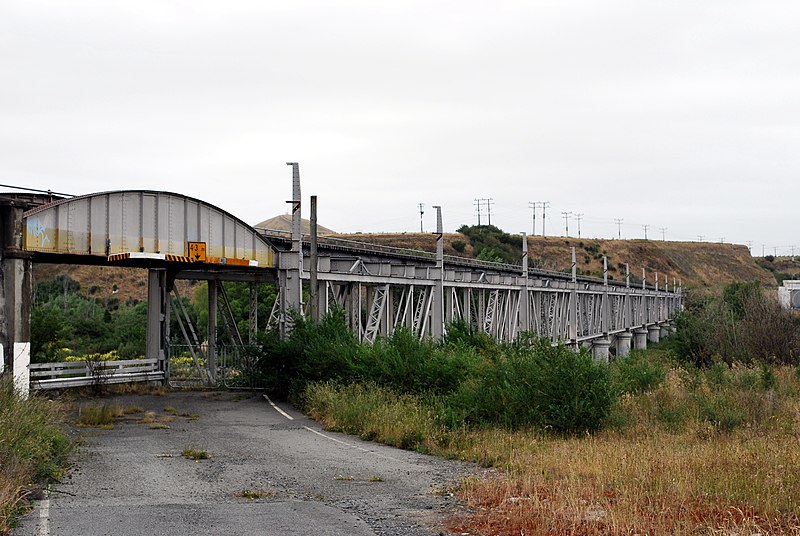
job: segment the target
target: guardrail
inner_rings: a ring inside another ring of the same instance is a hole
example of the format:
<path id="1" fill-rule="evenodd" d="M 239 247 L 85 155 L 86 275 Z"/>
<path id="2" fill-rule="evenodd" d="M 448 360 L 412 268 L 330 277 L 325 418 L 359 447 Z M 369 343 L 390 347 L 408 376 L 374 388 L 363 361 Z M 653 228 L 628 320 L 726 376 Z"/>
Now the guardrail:
<path id="1" fill-rule="evenodd" d="M 141 381 L 150 381 L 161 380 L 165 377 L 163 371 L 158 370 L 158 359 L 144 359 L 109 361 L 101 361 L 89 364 L 85 361 L 44 363 L 34 363 L 29 365 L 32 388 L 38 390 L 57 389 L 70 387 L 89 386 L 99 384 L 111 384 Z"/>

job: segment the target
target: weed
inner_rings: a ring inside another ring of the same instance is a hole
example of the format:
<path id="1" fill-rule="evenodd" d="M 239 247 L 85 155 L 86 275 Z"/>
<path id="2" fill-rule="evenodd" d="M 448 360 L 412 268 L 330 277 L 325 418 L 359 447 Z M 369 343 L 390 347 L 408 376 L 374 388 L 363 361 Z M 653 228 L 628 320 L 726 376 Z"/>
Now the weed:
<path id="1" fill-rule="evenodd" d="M 132 404 L 134 405 L 125 406 L 122 411 L 124 415 L 128 415 L 133 414 L 140 413 L 144 412 L 144 408 L 140 405 L 136 404 Z"/>
<path id="2" fill-rule="evenodd" d="M 162 422 L 157 422 L 159 423 L 154 423 L 149 426 L 150 429 L 169 429 L 169 426 L 165 424 Z"/>
<path id="3" fill-rule="evenodd" d="M 177 409 L 171 406 L 167 406 L 162 410 L 166 413 L 167 413 L 171 415 L 175 415 L 178 413 Z"/>
<path id="4" fill-rule="evenodd" d="M 333 477 L 334 480 L 341 481 L 353 481 L 355 477 L 348 475 L 344 475 L 338 474 Z"/>
<path id="5" fill-rule="evenodd" d="M 154 411 L 147 411 L 139 421 L 136 421 L 140 424 L 148 424 L 157 422 L 157 419 Z"/>
<path id="6" fill-rule="evenodd" d="M 370 482 L 376 483 L 378 482 L 382 482 L 384 481 L 383 478 L 378 475 L 371 475 L 368 480 Z"/>
<path id="7" fill-rule="evenodd" d="M 77 421 L 78 426 L 105 429 L 112 429 L 117 418 L 124 416 L 124 411 L 119 405 L 97 404 L 86 405 L 78 409 L 79 415 Z"/>
<path id="8" fill-rule="evenodd" d="M 261 499 L 265 498 L 270 499 L 277 497 L 278 493 L 277 491 L 273 490 L 251 489 L 247 488 L 240 491 L 236 494 L 239 497 L 252 500 Z"/>
<path id="9" fill-rule="evenodd" d="M 205 460 L 210 458 L 210 454 L 205 450 L 199 450 L 191 448 L 186 448 L 181 452 L 181 456 L 185 458 L 197 461 L 201 460 Z"/>

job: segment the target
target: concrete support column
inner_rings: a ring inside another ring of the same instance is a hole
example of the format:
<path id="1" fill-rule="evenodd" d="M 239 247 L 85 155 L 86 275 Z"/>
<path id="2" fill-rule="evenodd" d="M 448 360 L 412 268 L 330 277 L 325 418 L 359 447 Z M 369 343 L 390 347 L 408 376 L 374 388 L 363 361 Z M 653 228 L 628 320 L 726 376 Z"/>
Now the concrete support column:
<path id="1" fill-rule="evenodd" d="M 607 338 L 603 338 L 601 339 L 597 339 L 592 342 L 592 348 L 591 348 L 593 360 L 596 361 L 608 363 L 609 359 L 609 354 L 610 340 Z"/>
<path id="2" fill-rule="evenodd" d="M 644 328 L 638 328 L 633 330 L 633 348 L 637 350 L 643 350 L 647 348 L 648 330 Z"/>
<path id="3" fill-rule="evenodd" d="M 660 339 L 664 339 L 669 337 L 671 334 L 671 330 L 668 322 L 664 322 L 659 325 L 659 333 Z"/>
<path id="4" fill-rule="evenodd" d="M 166 345 L 168 324 L 167 312 L 169 296 L 166 287 L 166 269 L 148 269 L 148 301 L 146 343 L 146 358 L 158 358 L 159 369 L 168 374 L 167 351 Z"/>
<path id="5" fill-rule="evenodd" d="M 216 384 L 217 356 L 217 343 L 216 339 L 217 325 L 218 299 L 218 282 L 212 280 L 208 282 L 208 322 L 207 327 L 208 331 L 207 366 L 212 383 Z"/>
<path id="6" fill-rule="evenodd" d="M 441 206 L 434 206 L 437 212 L 437 230 L 436 253 L 436 268 L 434 272 L 434 278 L 432 312 L 432 335 L 435 340 L 442 340 L 444 332 L 444 288 L 443 281 L 444 277 L 443 254 L 443 228 Z"/>
<path id="7" fill-rule="evenodd" d="M 647 338 L 648 342 L 654 343 L 658 343 L 660 339 L 660 334 L 661 328 L 657 325 L 652 325 L 647 328 Z"/>
<path id="8" fill-rule="evenodd" d="M 630 331 L 627 331 L 616 334 L 616 358 L 623 358 L 628 356 L 631 348 L 631 344 L 633 335 Z"/>
<path id="9" fill-rule="evenodd" d="M 29 366 L 31 357 L 30 330 L 30 322 L 32 302 L 32 264 L 29 255 L 22 250 L 23 218 L 23 208 L 14 206 L 0 206 L 0 362 L 0 372 L 8 371 L 12 374 L 15 387 L 20 396 L 27 398 L 30 390 L 30 377 Z"/>

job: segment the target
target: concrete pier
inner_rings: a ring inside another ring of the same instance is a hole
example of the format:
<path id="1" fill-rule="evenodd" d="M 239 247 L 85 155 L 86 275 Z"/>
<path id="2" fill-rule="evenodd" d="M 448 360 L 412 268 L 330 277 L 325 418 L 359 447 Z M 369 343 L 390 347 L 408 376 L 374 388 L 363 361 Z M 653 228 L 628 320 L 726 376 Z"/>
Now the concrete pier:
<path id="1" fill-rule="evenodd" d="M 637 350 L 643 350 L 647 348 L 648 330 L 644 328 L 637 328 L 633 330 L 633 348 Z"/>
<path id="2" fill-rule="evenodd" d="M 669 337 L 672 333 L 672 330 L 669 324 L 670 323 L 664 323 L 660 324 L 659 329 L 660 327 L 660 339 L 664 339 Z"/>
<path id="3" fill-rule="evenodd" d="M 652 325 L 647 328 L 647 341 L 654 344 L 660 342 L 660 334 L 661 330 L 660 326 L 656 325 Z"/>
<path id="4" fill-rule="evenodd" d="M 623 358 L 628 356 L 631 348 L 631 344 L 633 336 L 633 333 L 629 331 L 625 331 L 617 334 L 616 337 L 616 358 Z"/>
<path id="5" fill-rule="evenodd" d="M 592 342 L 592 346 L 591 348 L 593 360 L 608 363 L 609 359 L 609 348 L 611 343 L 608 338 L 603 338 L 601 339 L 597 339 Z"/>
<path id="6" fill-rule="evenodd" d="M 2 345 L 3 372 L 13 374 L 13 382 L 19 394 L 24 397 L 28 397 L 30 386 L 29 366 L 30 362 L 30 324 L 32 300 L 32 264 L 29 253 L 22 250 L 22 227 L 23 207 L 11 202 L 0 204 L 0 345 Z"/>

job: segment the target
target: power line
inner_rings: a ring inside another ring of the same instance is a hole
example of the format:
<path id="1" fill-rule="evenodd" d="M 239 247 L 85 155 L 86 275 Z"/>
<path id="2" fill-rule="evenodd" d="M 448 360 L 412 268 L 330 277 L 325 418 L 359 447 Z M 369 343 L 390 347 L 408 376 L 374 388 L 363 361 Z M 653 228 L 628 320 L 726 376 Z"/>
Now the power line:
<path id="1" fill-rule="evenodd" d="M 584 215 L 583 213 L 576 213 L 575 215 L 577 222 L 577 223 L 578 238 L 581 238 L 581 228 L 580 224 L 582 219 Z"/>
<path id="2" fill-rule="evenodd" d="M 476 206 L 477 214 L 477 225 L 481 227 L 481 205 L 482 207 L 481 199 L 475 198 L 474 201 L 474 205 Z"/>
<path id="3" fill-rule="evenodd" d="M 54 192 L 50 190 L 43 190 L 17 186 L 12 185 L 0 184 L 0 187 L 9 188 L 26 191 L 51 195 L 55 195 L 69 197 L 75 197 L 75 195 L 73 194 Z"/>
<path id="4" fill-rule="evenodd" d="M 647 230 L 649 229 L 650 225 L 642 225 L 642 227 L 644 231 L 644 239 L 647 240 Z"/>
<path id="5" fill-rule="evenodd" d="M 532 236 L 536 236 L 536 209 L 538 205 L 538 202 L 533 201 L 529 201 L 528 204 L 529 207 L 532 211 L 533 216 L 532 217 Z"/>
<path id="6" fill-rule="evenodd" d="M 668 228 L 664 227 L 660 227 L 659 229 L 660 229 L 662 236 L 662 241 L 665 241 L 665 233 Z"/>
<path id="7" fill-rule="evenodd" d="M 419 203 L 420 224 L 420 232 L 424 234 L 423 223 L 424 205 L 423 203 Z"/>
<path id="8" fill-rule="evenodd" d="M 621 226 L 624 220 L 621 218 L 615 218 L 614 221 L 617 224 L 618 228 L 618 239 L 621 239 Z"/>

